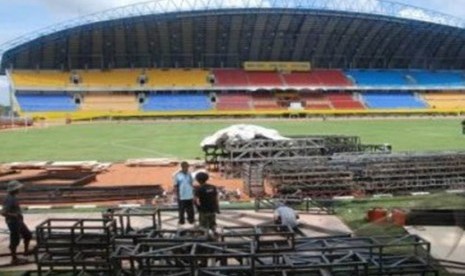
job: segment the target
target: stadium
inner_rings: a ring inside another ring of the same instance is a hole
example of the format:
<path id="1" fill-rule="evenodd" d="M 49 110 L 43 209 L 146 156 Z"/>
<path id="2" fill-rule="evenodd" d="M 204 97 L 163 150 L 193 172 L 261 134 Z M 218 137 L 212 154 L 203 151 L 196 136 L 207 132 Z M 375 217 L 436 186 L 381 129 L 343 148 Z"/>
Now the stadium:
<path id="1" fill-rule="evenodd" d="M 465 19 L 388 1 L 299 0 L 223 1 L 190 0 L 182 1 L 161 0 L 145 2 L 96 13 L 24 35 L 1 46 L 0 72 L 8 78 L 12 114 L 1 118 L 0 194 L 6 197 L 8 183 L 14 179 L 26 184 L 18 199 L 28 207 L 24 218 L 35 227 L 35 259 L 20 267 L 2 263 L 9 257 L 6 239 L 0 242 L 0 271 L 13 269 L 12 275 L 421 275 L 463 275 L 465 268 L 462 257 L 465 252 L 464 219 L 465 161 L 462 117 L 465 110 Z M 181 160 L 188 160 L 194 168 L 208 171 L 214 184 L 222 187 L 221 214 L 217 214 L 220 231 L 214 235 L 199 227 L 186 228 L 176 224 L 177 206 L 172 193 L 172 177 Z M 273 224 L 273 210 L 283 202 L 299 211 L 302 232 Z M 83 213 L 76 208 L 90 209 Z"/>

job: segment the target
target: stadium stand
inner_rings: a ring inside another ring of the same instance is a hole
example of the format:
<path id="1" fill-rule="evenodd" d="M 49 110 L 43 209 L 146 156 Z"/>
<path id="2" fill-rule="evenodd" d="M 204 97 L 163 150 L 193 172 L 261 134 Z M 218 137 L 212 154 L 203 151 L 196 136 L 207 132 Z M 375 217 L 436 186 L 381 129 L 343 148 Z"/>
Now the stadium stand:
<path id="1" fill-rule="evenodd" d="M 391 70 L 393 71 L 385 70 L 348 70 L 346 72 L 347 76 L 353 80 L 356 85 L 363 86 L 403 86 L 411 84 L 406 71 L 401 71 Z"/>
<path id="2" fill-rule="evenodd" d="M 342 71 L 336 70 L 314 70 L 310 72 L 303 72 L 283 73 L 282 76 L 286 85 L 291 86 L 301 86 L 336 87 L 353 86 L 349 79 L 348 80 Z"/>
<path id="3" fill-rule="evenodd" d="M 165 70 L 159 69 L 150 69 L 145 72 L 148 78 L 148 86 L 153 87 L 185 87 L 189 88 L 194 87 L 207 87 L 211 86 L 209 79 L 210 75 L 210 71 L 206 70 L 198 69 L 190 69 L 186 70 L 182 69 L 169 69 Z"/>
<path id="4" fill-rule="evenodd" d="M 215 86 L 225 87 L 226 86 L 248 86 L 248 81 L 246 73 L 241 69 L 213 69 L 212 71 L 214 76 L 215 82 Z"/>
<path id="5" fill-rule="evenodd" d="M 139 106 L 135 95 L 108 93 L 95 92 L 84 95 L 83 100 L 81 104 L 81 110 L 86 111 L 137 111 L 139 108 Z"/>
<path id="6" fill-rule="evenodd" d="M 11 73 L 11 78 L 14 86 L 18 89 L 29 87 L 37 88 L 48 87 L 53 87 L 62 88 L 70 85 L 70 73 L 66 72 L 56 71 L 48 70 L 50 71 L 31 71 L 33 70 L 25 71 L 16 70 Z"/>
<path id="7" fill-rule="evenodd" d="M 251 108 L 252 97 L 247 93 L 232 92 L 232 93 L 224 92 L 226 93 L 221 93 L 217 94 L 217 98 L 216 109 L 219 110 L 250 110 Z"/>
<path id="8" fill-rule="evenodd" d="M 322 110 L 331 109 L 332 107 L 331 103 L 327 97 L 323 94 L 317 93 L 302 93 L 301 96 L 302 101 L 304 102 L 304 106 L 306 110 Z"/>
<path id="9" fill-rule="evenodd" d="M 451 87 L 464 86 L 465 84 L 465 80 L 462 72 L 451 72 L 439 71 L 435 72 L 429 71 L 412 71 L 408 73 L 415 81 L 417 85 L 428 86 L 440 86 Z"/>
<path id="10" fill-rule="evenodd" d="M 287 108 L 296 109 L 302 109 L 302 101 L 301 101 L 299 93 L 296 91 L 288 91 L 286 92 L 277 92 L 275 93 L 275 97 L 277 101 L 278 106 Z"/>
<path id="11" fill-rule="evenodd" d="M 39 93 L 21 92 L 16 94 L 16 98 L 18 103 L 20 107 L 22 112 L 32 112 L 55 111 L 75 111 L 77 108 L 73 100 L 73 96 L 65 93 Z"/>
<path id="12" fill-rule="evenodd" d="M 320 85 L 320 81 L 317 77 L 316 74 L 307 72 L 294 72 L 292 73 L 283 73 L 282 75 L 284 82 L 287 86 L 316 86 Z"/>
<path id="13" fill-rule="evenodd" d="M 359 101 L 355 99 L 354 100 L 354 95 L 351 93 L 328 93 L 326 96 L 327 98 L 331 103 L 334 109 L 365 109 L 364 105 Z"/>
<path id="14" fill-rule="evenodd" d="M 117 70 L 104 71 L 100 70 L 78 71 L 77 74 L 80 78 L 80 83 L 79 85 L 92 88 L 101 87 L 131 87 L 139 85 L 138 80 L 139 76 L 142 74 L 142 70 L 122 69 L 115 69 Z"/>
<path id="15" fill-rule="evenodd" d="M 456 109 L 454 108 L 461 109 L 465 108 L 465 94 L 463 93 L 440 92 L 442 93 L 428 93 L 422 94 L 423 98 L 431 108 L 436 109 L 440 109 L 442 108 L 447 109 L 449 108 Z"/>
<path id="16" fill-rule="evenodd" d="M 352 82 L 344 75 L 343 71 L 339 70 L 315 70 L 311 72 L 320 80 L 320 84 L 324 86 L 332 86 L 336 87 L 341 86 L 353 86 Z"/>
<path id="17" fill-rule="evenodd" d="M 283 86 L 283 82 L 280 76 L 281 75 L 276 72 L 246 72 L 247 79 L 250 86 L 258 86 L 277 87 L 281 87 Z"/>
<path id="18" fill-rule="evenodd" d="M 272 92 L 265 91 L 263 92 L 253 92 L 252 95 L 252 100 L 253 108 L 257 110 L 276 110 L 281 109 L 283 108 L 279 106 L 276 98 Z"/>
<path id="19" fill-rule="evenodd" d="M 420 99 L 419 99 L 411 92 L 404 92 L 391 91 L 387 92 L 368 92 L 362 94 L 362 98 L 365 104 L 369 108 L 392 109 L 405 108 L 427 108 L 426 104 Z"/>
<path id="20" fill-rule="evenodd" d="M 150 93 L 147 97 L 142 107 L 144 111 L 204 111 L 212 109 L 212 105 L 210 99 L 207 94 L 195 93 L 184 93 L 180 94 L 164 93 Z"/>

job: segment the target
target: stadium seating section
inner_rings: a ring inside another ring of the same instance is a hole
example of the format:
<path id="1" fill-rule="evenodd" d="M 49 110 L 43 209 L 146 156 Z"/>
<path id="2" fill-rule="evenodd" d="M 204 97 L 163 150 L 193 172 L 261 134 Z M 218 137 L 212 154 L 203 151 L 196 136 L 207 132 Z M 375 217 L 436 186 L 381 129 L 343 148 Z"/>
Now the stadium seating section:
<path id="1" fill-rule="evenodd" d="M 427 106 L 422 100 L 416 97 L 413 93 L 409 92 L 402 92 L 390 91 L 388 92 L 368 92 L 362 94 L 362 98 L 365 104 L 369 108 L 383 109 L 416 108 L 426 108 Z"/>
<path id="2" fill-rule="evenodd" d="M 283 73 L 282 76 L 286 85 L 289 86 L 321 86 L 338 87 L 351 86 L 353 85 L 348 78 L 344 75 L 342 71 L 336 70 L 313 70 L 310 72 L 303 72 Z"/>
<path id="3" fill-rule="evenodd" d="M 284 108 L 278 105 L 277 99 L 273 93 L 271 92 L 255 92 L 253 93 L 252 94 L 252 98 L 253 108 L 256 110 L 276 110 Z"/>
<path id="4" fill-rule="evenodd" d="M 415 81 L 416 85 L 429 86 L 439 86 L 452 87 L 465 86 L 465 80 L 462 72 L 444 72 L 438 71 L 440 72 L 420 71 L 412 71 L 408 73 L 410 74 Z"/>
<path id="5" fill-rule="evenodd" d="M 328 93 L 326 96 L 331 103 L 332 107 L 335 109 L 363 109 L 365 108 L 363 104 L 359 101 L 355 99 L 354 100 L 354 95 L 351 93 Z"/>
<path id="6" fill-rule="evenodd" d="M 152 93 L 148 95 L 146 100 L 142 107 L 144 111 L 202 111 L 211 110 L 212 108 L 211 100 L 207 94 L 199 93 L 182 93 L 178 94 L 166 93 Z"/>
<path id="7" fill-rule="evenodd" d="M 317 93 L 305 93 L 301 94 L 301 96 L 302 101 L 303 99 L 305 109 L 308 110 L 319 110 L 332 109 L 332 107 L 331 103 L 327 97 L 323 94 Z"/>
<path id="8" fill-rule="evenodd" d="M 457 108 L 461 108 L 461 109 L 465 108 L 465 93 L 457 93 L 444 92 L 440 93 L 431 93 L 423 94 L 423 97 L 428 104 L 430 108 L 437 109 L 445 109 L 450 108 L 454 109 Z"/>
<path id="9" fill-rule="evenodd" d="M 188 70 L 178 69 L 161 70 L 157 69 L 147 70 L 146 74 L 148 78 L 148 86 L 153 87 L 189 87 L 203 87 L 210 86 L 209 79 L 210 73 L 208 70 L 192 69 Z"/>
<path id="10" fill-rule="evenodd" d="M 384 71 L 368 70 L 350 70 L 345 72 L 354 82 L 356 85 L 363 86 L 403 86 L 408 85 L 412 83 L 412 81 L 407 74 L 406 71 L 390 71 L 382 70 Z"/>
<path id="11" fill-rule="evenodd" d="M 275 72 L 247 72 L 247 77 L 249 85 L 252 86 L 267 87 L 265 86 L 274 87 L 282 87 L 283 83 L 280 74 L 279 74 Z"/>
<path id="12" fill-rule="evenodd" d="M 143 73 L 141 70 L 120 69 L 116 70 L 106 71 L 94 70 L 84 71 L 80 71 L 76 74 L 80 77 L 80 82 L 79 86 L 90 87 L 90 88 L 103 87 L 107 88 L 112 87 L 133 87 L 139 85 L 138 80 L 139 76 Z"/>
<path id="13" fill-rule="evenodd" d="M 110 93 L 105 93 L 95 92 L 84 95 L 82 101 L 81 106 L 81 110 L 86 111 L 137 111 L 139 108 L 137 100 L 135 95 L 131 95 Z"/>
<path id="14" fill-rule="evenodd" d="M 25 92 L 25 93 L 20 92 L 15 95 L 22 112 L 32 112 L 55 111 L 75 111 L 77 108 L 73 100 L 73 96 L 68 94 L 62 93 L 53 92 L 43 93 L 33 93 L 35 94 Z"/>
<path id="15" fill-rule="evenodd" d="M 227 86 L 244 86 L 244 87 L 249 85 L 246 72 L 240 69 L 213 69 L 212 72 L 214 76 L 215 80 L 215 85 L 218 86 L 222 87 Z"/>
<path id="16" fill-rule="evenodd" d="M 229 111 L 316 110 L 409 109 L 465 109 L 465 95 L 456 91 L 465 87 L 465 76 L 463 72 L 455 71 L 397 70 L 349 70 L 315 69 L 309 72 L 268 72 L 246 71 L 242 69 L 115 69 L 110 71 L 88 70 L 80 70 L 69 72 L 56 71 L 16 70 L 9 73 L 15 89 L 17 101 L 23 112 L 53 112 L 84 111 L 123 112 L 154 111 L 161 112 L 184 111 Z M 415 93 L 403 90 L 407 88 L 413 90 L 416 85 L 419 90 L 429 89 L 438 91 Z M 73 92 L 82 95 L 80 105 L 75 104 Z M 147 93 L 144 101 L 140 103 L 137 95 L 142 90 Z M 77 76 L 79 81 L 76 83 L 72 80 Z M 350 91 L 343 91 L 351 87 Z M 144 83 L 139 82 L 144 78 Z"/>
<path id="17" fill-rule="evenodd" d="M 70 74 L 65 72 L 57 71 L 13 71 L 11 74 L 11 78 L 15 87 L 21 87 L 19 88 L 30 87 L 34 88 L 55 87 L 64 87 L 70 85 Z"/>
<path id="18" fill-rule="evenodd" d="M 249 93 L 229 92 L 223 92 L 225 93 L 220 93 L 217 95 L 216 108 L 218 110 L 247 110 L 251 109 L 252 102 L 252 98 Z"/>

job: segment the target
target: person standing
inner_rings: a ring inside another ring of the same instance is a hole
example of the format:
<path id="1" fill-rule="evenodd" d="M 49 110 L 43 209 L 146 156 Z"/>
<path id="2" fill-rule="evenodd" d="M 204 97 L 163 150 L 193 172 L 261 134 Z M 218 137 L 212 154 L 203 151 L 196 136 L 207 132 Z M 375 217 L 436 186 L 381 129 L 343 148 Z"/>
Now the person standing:
<path id="1" fill-rule="evenodd" d="M 174 188 L 178 203 L 179 219 L 179 225 L 183 225 L 185 222 L 185 216 L 187 213 L 187 220 L 190 224 L 194 224 L 195 220 L 194 214 L 193 199 L 193 179 L 189 171 L 189 166 L 188 162 L 184 161 L 181 164 L 181 170 L 175 174 L 174 179 Z"/>
<path id="2" fill-rule="evenodd" d="M 214 233 L 216 233 L 216 213 L 220 214 L 219 208 L 218 193 L 217 188 L 213 185 L 207 183 L 209 176 L 206 172 L 198 172 L 195 177 L 196 181 L 201 185 L 196 191 L 195 201 L 199 215 L 199 223 L 200 227 L 210 230 Z"/>
<path id="3" fill-rule="evenodd" d="M 7 188 L 8 193 L 3 203 L 2 214 L 5 218 L 6 223 L 10 232 L 10 243 L 9 247 L 11 254 L 11 264 L 18 264 L 26 262 L 28 261 L 17 257 L 17 248 L 20 242 L 20 238 L 22 237 L 24 241 L 24 250 L 25 254 L 30 254 L 29 249 L 29 244 L 32 237 L 31 231 L 29 230 L 27 226 L 24 222 L 22 213 L 20 205 L 17 196 L 20 190 L 23 186 L 23 184 L 17 181 L 9 181 Z"/>

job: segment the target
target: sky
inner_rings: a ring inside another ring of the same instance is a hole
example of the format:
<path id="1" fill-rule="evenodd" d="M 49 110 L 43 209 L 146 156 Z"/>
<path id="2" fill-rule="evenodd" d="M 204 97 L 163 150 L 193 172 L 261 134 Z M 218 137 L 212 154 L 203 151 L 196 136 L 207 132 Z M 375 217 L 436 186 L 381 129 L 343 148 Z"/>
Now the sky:
<path id="1" fill-rule="evenodd" d="M 125 5 L 148 1 L 146 0 L 13 0 L 0 0 L 0 49 L 2 44 L 15 38 L 55 24 L 92 13 Z M 465 0 L 396 0 L 395 2 L 411 5 L 452 15 L 456 17 L 465 19 Z M 5 104 L 8 100 L 6 79 L 0 75 L 0 104 Z M 233 3 L 236 0 L 226 0 Z M 363 2 L 368 0 L 359 0 Z M 357 1 L 355 0 L 346 0 L 349 1 Z"/>

